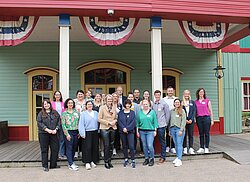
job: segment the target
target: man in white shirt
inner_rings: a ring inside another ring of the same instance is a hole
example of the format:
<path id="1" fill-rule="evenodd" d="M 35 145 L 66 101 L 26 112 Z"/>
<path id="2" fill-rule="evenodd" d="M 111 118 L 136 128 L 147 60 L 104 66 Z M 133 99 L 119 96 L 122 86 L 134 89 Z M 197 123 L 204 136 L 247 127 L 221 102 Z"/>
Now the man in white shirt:
<path id="1" fill-rule="evenodd" d="M 168 104 L 170 112 L 173 108 L 174 110 L 174 101 L 177 97 L 174 96 L 174 88 L 170 86 L 167 89 L 167 96 L 162 99 Z M 173 153 L 177 153 L 176 152 L 173 140 L 169 135 L 169 127 L 167 127 L 166 146 L 167 144 L 166 151 L 166 152 L 170 152 L 169 151 Z M 170 144 L 171 142 L 171 146 Z"/>

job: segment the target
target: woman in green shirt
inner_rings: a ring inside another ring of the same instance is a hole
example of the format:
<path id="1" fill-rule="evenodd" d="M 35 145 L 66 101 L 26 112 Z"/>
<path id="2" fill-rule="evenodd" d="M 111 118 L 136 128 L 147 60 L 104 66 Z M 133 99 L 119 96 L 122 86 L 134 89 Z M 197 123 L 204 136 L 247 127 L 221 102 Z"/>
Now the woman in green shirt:
<path id="1" fill-rule="evenodd" d="M 155 111 L 150 109 L 149 106 L 149 102 L 148 100 L 144 100 L 142 101 L 142 105 L 143 109 L 142 110 L 138 112 L 138 115 L 136 120 L 137 134 L 138 138 L 140 137 L 142 141 L 143 145 L 143 150 L 145 158 L 143 165 L 153 166 L 154 164 L 154 145 L 153 147 L 154 139 L 155 135 L 156 137 L 156 133 L 158 126 L 158 122 L 157 120 Z M 148 150 L 149 152 L 151 154 L 148 154 Z"/>
<path id="2" fill-rule="evenodd" d="M 76 109 L 75 108 L 75 103 L 72 98 L 68 98 L 65 102 L 65 105 L 66 111 L 62 113 L 62 126 L 65 137 L 66 150 L 66 154 L 70 170 L 78 170 L 78 166 L 74 164 L 74 156 L 75 152 L 74 149 L 76 148 L 78 140 L 78 125 L 80 116 Z"/>

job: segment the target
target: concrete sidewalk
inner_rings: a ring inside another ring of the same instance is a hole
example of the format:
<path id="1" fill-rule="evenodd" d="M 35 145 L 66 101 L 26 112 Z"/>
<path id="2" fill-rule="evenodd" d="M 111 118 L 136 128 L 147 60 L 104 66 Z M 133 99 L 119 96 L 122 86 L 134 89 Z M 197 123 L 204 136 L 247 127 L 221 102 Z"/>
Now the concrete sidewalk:
<path id="1" fill-rule="evenodd" d="M 194 160 L 184 161 L 182 166 L 177 168 L 173 166 L 172 162 L 167 162 L 161 165 L 154 165 L 153 167 L 143 166 L 139 162 L 134 170 L 130 167 L 125 168 L 120 164 L 115 164 L 113 169 L 108 170 L 103 167 L 105 166 L 98 165 L 97 168 L 87 171 L 82 165 L 78 171 L 71 171 L 65 165 L 59 169 L 51 170 L 48 172 L 44 172 L 41 167 L 23 168 L 4 168 L 0 170 L 1 181 L 6 182 L 45 182 L 58 182 L 56 181 L 65 182 L 77 181 L 96 182 L 94 181 L 111 182 L 115 181 L 124 182 L 135 182 L 133 181 L 142 182 L 146 181 L 149 182 L 187 182 L 220 182 L 224 181 L 231 182 L 249 182 L 250 176 L 250 165 L 241 165 L 225 159 L 204 159 L 200 160 Z"/>

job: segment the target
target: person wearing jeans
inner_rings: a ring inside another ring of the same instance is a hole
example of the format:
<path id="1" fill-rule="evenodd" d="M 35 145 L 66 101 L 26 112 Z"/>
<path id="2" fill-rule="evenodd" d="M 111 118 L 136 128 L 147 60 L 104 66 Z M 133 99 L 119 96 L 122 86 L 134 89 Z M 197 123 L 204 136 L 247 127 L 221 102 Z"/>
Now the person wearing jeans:
<path id="1" fill-rule="evenodd" d="M 66 154 L 70 170 L 74 170 L 76 171 L 78 170 L 78 166 L 76 164 L 75 166 L 74 160 L 75 150 L 78 143 L 78 127 L 80 115 L 79 114 L 75 108 L 75 103 L 72 98 L 68 98 L 65 102 L 65 105 L 66 111 L 62 113 L 62 126 L 64 134 L 66 147 Z"/>
<path id="2" fill-rule="evenodd" d="M 113 153 L 114 143 L 115 137 L 115 133 L 117 129 L 117 124 L 116 126 L 117 120 L 117 115 L 116 108 L 113 104 L 113 99 L 112 95 L 108 94 L 105 99 L 105 103 L 107 104 L 101 106 L 99 110 L 98 117 L 98 121 L 100 124 L 100 129 L 101 135 L 103 139 L 104 149 L 104 156 L 105 168 L 108 169 L 113 168 L 113 165 L 111 164 L 111 160 Z"/>
<path id="3" fill-rule="evenodd" d="M 124 110 L 120 111 L 118 115 L 118 125 L 121 141 L 122 139 L 122 145 L 124 157 L 124 167 L 127 167 L 129 162 L 128 159 L 128 150 L 129 148 L 130 152 L 132 163 L 131 162 L 132 168 L 135 168 L 135 150 L 134 146 L 135 140 L 135 127 L 136 125 L 135 112 L 131 110 L 132 103 L 131 100 L 128 99 L 123 102 Z"/>
<path id="4" fill-rule="evenodd" d="M 199 88 L 196 93 L 197 100 L 195 101 L 196 109 L 196 122 L 198 127 L 200 138 L 200 147 L 197 153 L 209 153 L 210 131 L 210 127 L 213 126 L 214 122 L 213 119 L 213 115 L 211 102 L 210 100 L 206 98 L 206 93 L 204 88 Z"/>
<path id="5" fill-rule="evenodd" d="M 149 101 L 147 100 L 143 100 L 142 103 L 143 110 L 139 111 L 136 121 L 137 132 L 137 136 L 141 138 L 143 145 L 143 150 L 145 158 L 145 160 L 143 163 L 143 165 L 153 166 L 154 164 L 154 145 L 153 147 L 154 139 L 155 135 L 156 137 L 158 125 L 156 114 L 155 111 L 150 109 L 149 106 Z"/>
<path id="6" fill-rule="evenodd" d="M 178 98 L 174 100 L 174 106 L 175 108 L 171 110 L 170 125 L 170 132 L 174 142 L 177 156 L 173 163 L 176 166 L 174 167 L 178 167 L 182 165 L 182 161 L 183 143 L 183 139 L 185 134 L 186 118 L 186 114 L 184 110 L 185 109 L 182 109 L 180 98 L 179 100 Z"/>
<path id="7" fill-rule="evenodd" d="M 152 107 L 156 114 L 159 127 L 157 129 L 157 135 L 160 143 L 161 149 L 161 155 L 159 160 L 159 164 L 161 164 L 165 162 L 166 158 L 166 128 L 168 125 L 170 116 L 170 112 L 168 104 L 163 100 L 161 100 L 161 92 L 160 90 L 156 90 L 154 93 L 155 101 Z"/>
<path id="8" fill-rule="evenodd" d="M 189 152 L 189 154 L 196 154 L 194 153 L 193 144 L 193 137 L 194 127 L 195 119 L 194 121 L 196 110 L 195 104 L 193 100 L 191 100 L 190 91 L 188 90 L 184 90 L 183 94 L 183 98 L 182 102 L 183 108 L 185 111 L 187 117 L 186 120 L 186 130 L 183 145 L 183 149 L 184 147 L 183 153 L 186 154 Z M 187 144 L 187 139 L 188 138 L 189 149 L 188 151 Z"/>
<path id="9" fill-rule="evenodd" d="M 57 111 L 61 118 L 62 112 L 66 111 L 65 110 L 64 108 L 64 104 L 61 92 L 57 90 L 57 91 L 54 92 L 53 97 L 53 101 L 51 102 L 52 106 L 53 109 Z M 61 159 L 65 158 L 66 150 L 63 131 L 62 128 L 62 127 L 60 124 L 59 133 L 59 142 L 60 146 L 59 151 L 59 158 Z"/>

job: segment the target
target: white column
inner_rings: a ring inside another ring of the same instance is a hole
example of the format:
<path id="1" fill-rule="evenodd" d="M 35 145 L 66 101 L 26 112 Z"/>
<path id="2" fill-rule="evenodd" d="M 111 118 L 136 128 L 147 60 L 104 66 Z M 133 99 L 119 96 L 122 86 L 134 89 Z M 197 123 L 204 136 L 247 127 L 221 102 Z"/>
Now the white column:
<path id="1" fill-rule="evenodd" d="M 70 20 L 70 16 L 68 15 L 60 15 L 59 21 L 60 33 L 60 41 L 59 60 L 59 89 L 61 92 L 64 99 L 67 99 L 69 96 L 69 36 Z"/>
<path id="2" fill-rule="evenodd" d="M 161 18 L 159 17 L 152 17 L 151 20 L 151 60 L 152 78 L 152 95 L 155 90 L 160 90 L 162 93 L 162 57 L 161 38 L 161 28 L 162 30 L 161 22 Z"/>

